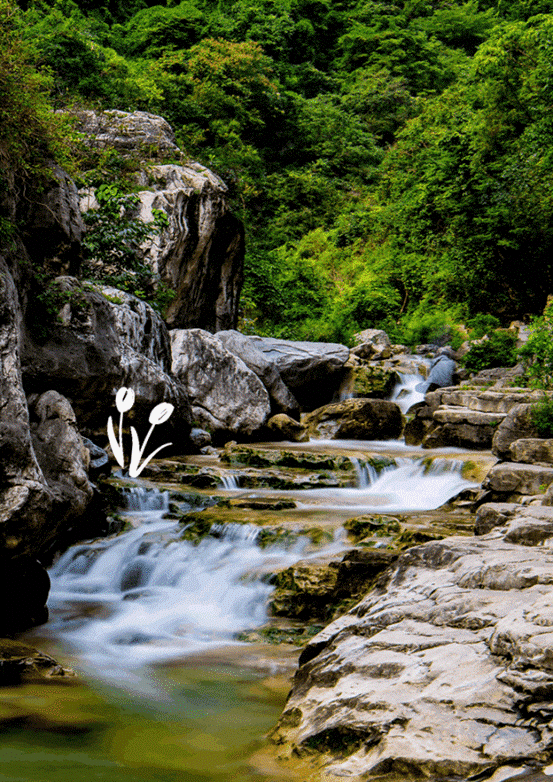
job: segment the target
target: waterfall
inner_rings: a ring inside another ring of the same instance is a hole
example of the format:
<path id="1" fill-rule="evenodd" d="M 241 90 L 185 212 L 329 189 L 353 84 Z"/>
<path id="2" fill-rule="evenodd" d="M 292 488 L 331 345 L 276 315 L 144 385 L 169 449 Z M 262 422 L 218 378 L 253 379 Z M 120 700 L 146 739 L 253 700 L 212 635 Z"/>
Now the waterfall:
<path id="1" fill-rule="evenodd" d="M 262 548 L 255 544 L 261 528 L 247 524 L 213 524 L 210 534 L 195 544 L 182 538 L 184 527 L 175 520 L 162 518 L 166 500 L 164 493 L 141 490 L 129 492 L 130 501 L 140 507 L 127 513 L 135 518 L 139 517 L 138 526 L 120 535 L 74 546 L 62 555 L 50 572 L 52 586 L 49 603 L 51 610 L 50 633 L 65 640 L 92 668 L 106 677 L 159 661 L 181 656 L 217 645 L 237 643 L 233 637 L 241 630 L 262 625 L 266 620 L 266 604 L 272 589 L 261 576 L 265 572 L 286 567 L 307 556 L 304 550 L 309 540 L 289 550 L 277 545 Z M 338 540 L 329 550 L 343 551 L 346 543 Z M 143 511 L 144 505 L 158 505 L 158 510 Z"/>
<path id="2" fill-rule="evenodd" d="M 230 473 L 226 473 L 228 474 L 224 474 L 218 475 L 222 483 L 222 487 L 226 490 L 235 490 L 239 488 L 238 481 L 235 475 Z"/>
<path id="3" fill-rule="evenodd" d="M 362 462 L 357 458 L 353 457 L 349 457 L 355 471 L 357 488 L 361 489 L 366 488 L 375 482 L 379 478 L 379 473 L 371 463 L 367 462 Z"/>
<path id="4" fill-rule="evenodd" d="M 141 486 L 133 486 L 125 490 L 126 504 L 127 510 L 132 511 L 144 512 L 155 511 L 168 511 L 169 496 L 168 492 L 160 492 L 156 489 L 148 489 Z"/>

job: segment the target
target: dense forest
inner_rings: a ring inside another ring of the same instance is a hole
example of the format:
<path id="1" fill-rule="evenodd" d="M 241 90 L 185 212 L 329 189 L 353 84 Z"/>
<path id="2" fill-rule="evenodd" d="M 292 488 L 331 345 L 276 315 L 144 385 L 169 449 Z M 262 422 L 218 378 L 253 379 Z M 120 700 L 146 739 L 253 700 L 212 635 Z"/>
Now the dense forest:
<path id="1" fill-rule="evenodd" d="M 474 323 L 482 313 L 495 316 L 498 325 L 542 311 L 553 285 L 553 2 L 540 0 L 187 0 L 154 5 L 144 0 L 52 0 L 0 1 L 0 89 L 3 97 L 0 149 L 6 190 L 17 167 L 34 171 L 37 145 L 66 161 L 81 184 L 124 183 L 125 162 L 113 152 L 91 162 L 82 157 L 75 133 L 50 108 L 95 107 L 153 111 L 171 122 L 183 153 L 215 170 L 229 186 L 234 210 L 247 226 L 247 253 L 241 329 L 284 337 L 347 341 L 358 328 L 386 327 L 394 338 L 420 342 L 457 323 Z"/>

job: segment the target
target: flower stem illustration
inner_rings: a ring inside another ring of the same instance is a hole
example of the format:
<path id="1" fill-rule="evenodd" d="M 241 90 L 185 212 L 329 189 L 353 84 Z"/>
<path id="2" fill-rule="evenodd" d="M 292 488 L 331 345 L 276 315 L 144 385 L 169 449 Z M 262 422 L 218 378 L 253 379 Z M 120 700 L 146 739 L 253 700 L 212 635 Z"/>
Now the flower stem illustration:
<path id="1" fill-rule="evenodd" d="M 174 406 L 169 403 L 159 403 L 151 412 L 149 418 L 150 428 L 141 447 L 135 427 L 130 426 L 132 444 L 129 471 L 129 477 L 138 477 L 147 464 L 165 447 L 172 445 L 172 443 L 165 443 L 156 449 L 140 464 L 141 460 L 150 437 L 156 425 L 166 422 L 174 410 Z M 118 437 L 116 438 L 112 416 L 108 417 L 107 429 L 108 437 L 111 449 L 120 467 L 124 469 L 125 465 L 125 459 L 123 445 L 123 421 L 124 413 L 131 409 L 135 400 L 135 393 L 131 388 L 121 387 L 116 394 L 116 406 L 120 414 Z"/>

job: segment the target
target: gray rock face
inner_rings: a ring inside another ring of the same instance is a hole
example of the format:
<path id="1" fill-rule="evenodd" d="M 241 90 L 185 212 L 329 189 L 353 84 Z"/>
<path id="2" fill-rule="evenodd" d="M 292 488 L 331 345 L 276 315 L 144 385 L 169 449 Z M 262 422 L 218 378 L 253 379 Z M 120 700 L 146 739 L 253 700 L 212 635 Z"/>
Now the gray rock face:
<path id="1" fill-rule="evenodd" d="M 282 379 L 304 410 L 311 410 L 330 401 L 340 385 L 346 371 L 344 367 L 349 357 L 349 349 L 343 345 L 332 343 L 297 342 L 249 335 L 248 340 L 255 349 L 263 353 L 267 360 L 276 367 Z"/>
<path id="2" fill-rule="evenodd" d="M 270 402 L 268 394 L 258 377 L 236 356 L 225 349 L 219 340 L 208 332 L 200 329 L 178 330 L 170 331 L 172 350 L 172 373 L 186 389 L 190 399 L 193 416 L 203 428 L 207 428 L 215 439 L 229 439 L 226 435 L 250 437 L 265 424 L 270 414 Z"/>
<path id="3" fill-rule="evenodd" d="M 141 202 L 140 217 L 147 222 L 154 220 L 153 209 L 160 209 L 167 215 L 168 225 L 158 237 L 143 246 L 144 260 L 177 295 L 165 313 L 166 322 L 173 328 L 188 328 L 199 327 L 212 331 L 234 328 L 237 322 L 239 298 L 243 279 L 244 236 L 242 223 L 230 213 L 227 200 L 227 187 L 216 175 L 198 163 L 147 165 L 146 161 L 153 157 L 181 155 L 175 144 L 173 131 L 163 118 L 144 112 L 129 113 L 118 111 L 95 112 L 87 111 L 80 114 L 82 132 L 86 134 L 90 145 L 130 153 L 145 161 L 143 169 L 137 176 L 138 182 L 144 189 L 138 193 Z M 83 211 L 93 206 L 89 192 L 80 204 Z"/>
<path id="4" fill-rule="evenodd" d="M 170 375 L 171 357 L 169 334 L 161 317 L 146 303 L 127 293 L 108 287 L 83 287 L 73 278 L 59 278 L 58 285 L 73 294 L 61 311 L 61 322 L 52 326 L 47 340 L 39 345 L 28 333 L 22 355 L 23 372 L 27 389 L 40 394 L 53 386 L 70 399 L 80 427 L 105 434 L 108 415 L 114 414 L 114 400 L 117 389 L 124 386 L 132 388 L 136 396 L 135 406 L 128 413 L 128 421 L 139 427 L 147 427 L 149 413 L 153 406 L 163 401 L 173 403 L 175 410 L 165 427 L 179 434 L 180 446 L 185 443 L 190 426 L 189 409 L 184 388 Z"/>
<path id="5" fill-rule="evenodd" d="M 152 209 L 161 209 L 168 215 L 169 225 L 146 250 L 145 259 L 167 284 L 176 291 L 176 297 L 164 315 L 171 328 L 188 328 L 199 327 L 212 331 L 232 328 L 236 325 L 239 299 L 243 278 L 244 237 L 241 223 L 229 212 L 226 197 L 227 189 L 224 183 L 210 171 L 194 162 L 185 166 L 169 165 L 153 166 L 149 171 L 150 189 L 139 192 L 142 220 L 153 220 Z"/>
<path id="6" fill-rule="evenodd" d="M 31 442 L 29 415 L 19 363 L 20 341 L 19 326 L 21 318 L 20 303 L 12 273 L 5 259 L 0 256 L 0 397 L 2 401 L 0 408 L 0 554 L 7 557 L 34 554 L 38 551 L 43 528 L 54 504 L 54 498 L 36 458 Z"/>
<path id="7" fill-rule="evenodd" d="M 27 248 L 37 264 L 54 274 L 77 274 L 81 260 L 81 242 L 85 227 L 81 216 L 77 188 L 66 172 L 58 166 L 52 168 L 52 178 L 45 190 L 35 194 L 30 199 L 29 213 L 25 217 L 24 239 Z"/>
<path id="8" fill-rule="evenodd" d="M 511 458 L 510 445 L 517 440 L 537 437 L 538 433 L 530 418 L 531 403 L 521 403 L 513 406 L 498 428 L 493 438 L 492 447 L 492 452 L 501 459 L 507 459 Z"/>
<path id="9" fill-rule="evenodd" d="M 397 404 L 386 400 L 364 398 L 348 400 L 324 406 L 307 415 L 304 420 L 311 436 L 332 439 L 397 439 L 401 434 L 403 423 L 401 411 Z"/>
<path id="10" fill-rule="evenodd" d="M 553 642 L 550 630 L 553 619 L 553 551 L 539 544 L 553 539 L 553 521 L 519 517 L 479 538 L 454 537 L 412 548 L 400 557 L 386 586 L 372 592 L 347 614 L 328 625 L 303 651 L 289 700 L 272 737 L 282 755 L 307 755 L 313 765 L 316 753 L 326 775 L 346 778 L 409 772 L 415 777 L 452 776 L 464 778 L 505 765 L 546 759 L 550 740 L 549 713 L 553 679 Z"/>
<path id="11" fill-rule="evenodd" d="M 110 110 L 99 112 L 87 110 L 78 112 L 78 130 L 89 137 L 89 145 L 101 148 L 113 148 L 122 153 L 141 153 L 145 157 L 150 157 L 154 154 L 165 153 L 178 153 L 174 133 L 168 122 L 161 117 L 150 113 L 139 111 L 131 113 L 118 110 Z"/>
<path id="12" fill-rule="evenodd" d="M 298 403 L 283 381 L 275 363 L 269 360 L 265 354 L 257 348 L 252 338 L 242 334 L 235 330 L 219 331 L 216 335 L 226 349 L 238 357 L 258 376 L 268 392 L 271 399 L 273 413 L 282 413 L 293 416 L 298 414 Z"/>

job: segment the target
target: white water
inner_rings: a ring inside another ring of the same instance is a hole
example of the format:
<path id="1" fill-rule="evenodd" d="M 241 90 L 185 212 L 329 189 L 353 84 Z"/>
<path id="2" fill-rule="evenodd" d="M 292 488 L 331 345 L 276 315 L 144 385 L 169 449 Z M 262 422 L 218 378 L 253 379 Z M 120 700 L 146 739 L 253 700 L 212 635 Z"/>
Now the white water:
<path id="1" fill-rule="evenodd" d="M 396 402 L 404 415 L 412 405 L 424 400 L 425 396 L 425 392 L 416 391 L 416 386 L 423 382 L 424 378 L 419 374 L 408 374 L 398 373 L 400 380 L 396 385 L 392 394 L 390 400 Z"/>
<path id="2" fill-rule="evenodd" d="M 210 535 L 196 545 L 181 538 L 184 527 L 173 520 L 162 518 L 168 507 L 168 494 L 133 486 L 128 493 L 128 516 L 134 528 L 117 536 L 71 547 L 51 570 L 52 589 L 49 602 L 52 619 L 47 628 L 50 634 L 62 639 L 77 653 L 87 668 L 114 680 L 142 666 L 186 655 L 211 647 L 234 643 L 237 632 L 262 625 L 267 619 L 266 607 L 272 588 L 260 575 L 289 566 L 314 554 L 305 554 L 306 541 L 288 549 L 276 545 L 262 550 L 255 542 L 260 528 L 244 524 L 213 525 Z M 462 462 L 407 448 L 402 443 L 356 443 L 356 454 L 351 457 L 358 485 L 352 488 L 275 491 L 264 489 L 240 490 L 235 474 L 223 473 L 227 491 L 246 497 L 275 496 L 295 499 L 300 523 L 303 509 L 347 509 L 352 515 L 374 511 L 378 513 L 427 510 L 438 508 L 470 484 L 461 477 Z M 395 464 L 378 472 L 362 455 L 385 450 L 393 452 Z M 338 554 L 348 546 L 340 537 L 323 552 Z M 331 443 L 343 450 L 347 442 Z"/>
<path id="3" fill-rule="evenodd" d="M 195 652 L 212 646 L 230 644 L 238 631 L 262 625 L 266 620 L 266 603 L 272 588 L 259 577 L 248 574 L 289 566 L 305 556 L 305 541 L 290 550 L 275 546 L 262 549 L 256 545 L 257 527 L 238 524 L 221 525 L 213 530 L 219 537 L 205 537 L 198 545 L 179 539 L 184 527 L 173 520 L 162 520 L 163 508 L 152 510 L 150 506 L 166 502 L 159 494 L 135 488 L 128 499 L 135 508 L 142 504 L 142 510 L 128 511 L 138 527 L 115 537 L 74 546 L 63 555 L 51 570 L 52 587 L 49 601 L 53 617 L 48 627 L 51 635 L 63 638 L 85 661 L 88 667 L 104 676 L 119 675 L 122 669 L 130 669 Z M 331 548 L 337 552 L 345 548 L 339 540 Z"/>

